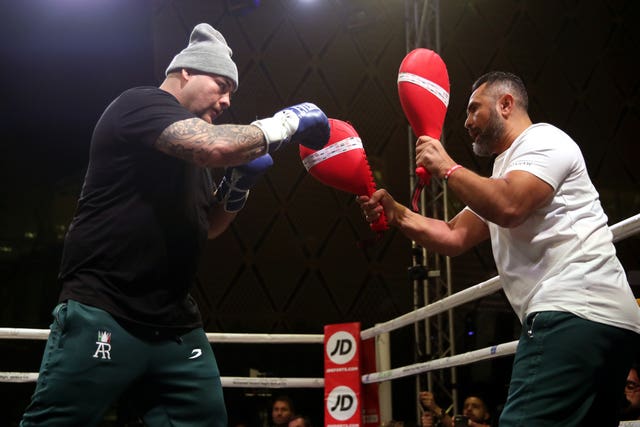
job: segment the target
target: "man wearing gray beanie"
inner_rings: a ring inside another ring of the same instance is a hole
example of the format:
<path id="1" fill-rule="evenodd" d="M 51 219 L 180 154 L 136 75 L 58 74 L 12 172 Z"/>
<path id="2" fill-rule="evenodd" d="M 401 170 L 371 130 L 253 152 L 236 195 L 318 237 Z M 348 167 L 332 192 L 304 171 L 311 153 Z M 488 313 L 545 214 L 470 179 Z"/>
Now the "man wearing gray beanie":
<path id="1" fill-rule="evenodd" d="M 166 70 L 166 76 L 173 72 L 179 72 L 182 68 L 193 69 L 206 73 L 214 74 L 228 78 L 234 83 L 234 92 L 238 86 L 238 73 L 236 65 L 232 59 L 232 51 L 227 44 L 225 39 L 222 34 L 207 24 L 202 23 L 196 26 L 192 32 L 188 46 L 183 51 L 176 55 Z"/>
<path id="2" fill-rule="evenodd" d="M 317 151 L 329 141 L 328 117 L 315 104 L 305 103 L 283 109 L 271 117 L 245 125 L 213 125 L 214 120 L 231 105 L 230 94 L 238 88 L 238 72 L 225 38 L 208 24 L 199 24 L 193 29 L 188 46 L 172 59 L 161 87 L 137 87 L 125 91 L 108 106 L 96 124 L 91 140 L 89 163 L 77 208 L 65 239 L 59 278 L 62 286 L 35 390 L 20 426 L 97 426 L 113 403 L 127 390 L 133 409 L 147 426 L 227 426 L 219 369 L 204 330 L 199 310 L 190 294 L 205 240 L 222 234 L 245 203 L 251 187 L 274 162 L 269 154 L 284 146 L 300 143 Z M 214 184 L 208 168 L 226 168 L 219 184 Z"/>

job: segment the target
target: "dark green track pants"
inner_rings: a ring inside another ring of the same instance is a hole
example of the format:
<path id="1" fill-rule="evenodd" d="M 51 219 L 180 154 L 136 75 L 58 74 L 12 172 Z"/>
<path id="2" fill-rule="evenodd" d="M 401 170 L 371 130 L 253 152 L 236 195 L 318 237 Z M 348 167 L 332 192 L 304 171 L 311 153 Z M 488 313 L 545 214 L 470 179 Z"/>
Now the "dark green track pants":
<path id="1" fill-rule="evenodd" d="M 500 427 L 547 427 L 551 426 L 572 427 L 582 426 L 609 427 L 618 426 L 618 416 L 623 397 L 626 378 L 633 359 L 637 353 L 640 335 L 628 330 L 588 321 L 568 313 L 548 311 L 536 313 L 528 317 L 522 332 L 515 357 L 507 402 L 500 418 Z"/>
<path id="2" fill-rule="evenodd" d="M 42 361 L 36 389 L 20 425 L 24 427 L 36 426 L 85 427 L 97 425 L 111 405 L 126 391 L 133 399 L 132 403 L 148 426 L 189 426 L 226 427 L 227 419 L 218 367 L 210 345 L 203 330 L 199 328 L 171 339 L 157 340 L 142 340 L 129 333 L 105 311 L 72 301 L 57 306 L 53 312 L 54 318 Z"/>

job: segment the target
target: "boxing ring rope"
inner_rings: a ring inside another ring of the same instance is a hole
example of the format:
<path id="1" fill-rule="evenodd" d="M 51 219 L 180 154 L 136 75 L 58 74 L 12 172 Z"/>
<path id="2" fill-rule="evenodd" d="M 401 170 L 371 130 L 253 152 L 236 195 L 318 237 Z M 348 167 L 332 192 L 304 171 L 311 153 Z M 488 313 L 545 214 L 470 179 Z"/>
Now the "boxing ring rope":
<path id="1" fill-rule="evenodd" d="M 501 289 L 501 284 L 498 276 L 492 278 L 418 309 L 360 332 L 363 340 L 377 337 L 394 330 L 407 326 L 466 303 L 491 294 Z M 402 377 L 416 375 L 427 371 L 469 364 L 479 361 L 515 354 L 517 340 L 443 358 L 362 375 L 362 382 L 366 384 L 387 381 Z M 324 334 L 260 334 L 206 333 L 210 343 L 323 344 Z M 234 388 L 258 387 L 265 388 L 324 388 L 324 378 L 221 377 L 223 387 Z M 610 226 L 614 243 L 636 234 L 640 234 L 640 213 Z M 0 328 L 0 339 L 46 340 L 49 334 L 49 329 Z M 19 383 L 36 381 L 39 373 L 9 372 L 0 372 L 0 382 L 8 382 Z"/>
<path id="2" fill-rule="evenodd" d="M 209 343 L 293 344 L 323 344 L 324 334 L 244 334 L 222 333 L 206 333 Z M 226 388 L 249 388 L 253 387 L 264 388 L 324 388 L 324 378 L 285 378 L 263 377 L 221 377 L 222 386 Z M 46 329 L 0 328 L 0 339 L 47 340 L 50 330 Z M 0 382 L 24 383 L 37 381 L 38 373 L 8 372 L 0 372 Z"/>

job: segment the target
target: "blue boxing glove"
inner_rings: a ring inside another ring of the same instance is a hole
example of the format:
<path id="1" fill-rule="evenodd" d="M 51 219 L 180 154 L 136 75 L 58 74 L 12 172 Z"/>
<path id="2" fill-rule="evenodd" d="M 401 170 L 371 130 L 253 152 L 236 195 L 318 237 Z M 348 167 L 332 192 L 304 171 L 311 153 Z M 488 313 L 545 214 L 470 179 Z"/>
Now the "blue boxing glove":
<path id="1" fill-rule="evenodd" d="M 246 164 L 227 168 L 223 177 L 216 191 L 215 195 L 218 202 L 223 204 L 225 211 L 230 212 L 237 212 L 243 208 L 248 197 L 249 191 L 257 181 L 273 164 L 273 160 L 269 153 L 257 158 Z"/>
<path id="2" fill-rule="evenodd" d="M 324 112 L 315 105 L 311 103 L 302 103 L 284 109 L 278 112 L 272 117 L 255 121 L 251 123 L 261 129 L 266 139 L 269 154 L 280 148 L 283 144 L 291 141 L 296 142 L 314 150 L 319 150 L 328 142 L 330 130 L 328 119 Z"/>

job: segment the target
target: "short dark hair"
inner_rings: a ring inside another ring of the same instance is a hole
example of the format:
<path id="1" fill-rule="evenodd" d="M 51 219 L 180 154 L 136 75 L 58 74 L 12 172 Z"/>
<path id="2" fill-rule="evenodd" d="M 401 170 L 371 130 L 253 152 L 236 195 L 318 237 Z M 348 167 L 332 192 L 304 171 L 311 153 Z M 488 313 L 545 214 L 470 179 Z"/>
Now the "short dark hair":
<path id="1" fill-rule="evenodd" d="M 290 418 L 289 422 L 300 418 L 303 421 L 304 427 L 313 427 L 312 423 L 310 418 L 304 415 L 299 414 L 295 414 Z"/>
<path id="2" fill-rule="evenodd" d="M 278 401 L 287 403 L 291 412 L 295 412 L 294 407 L 293 400 L 287 395 L 279 395 L 274 398 L 272 402 L 272 406 Z"/>
<path id="3" fill-rule="evenodd" d="M 513 73 L 501 71 L 492 71 L 487 73 L 486 73 L 477 79 L 472 86 L 472 92 L 478 89 L 483 84 L 487 83 L 487 87 L 491 87 L 495 84 L 501 84 L 513 92 L 513 95 L 517 98 L 516 102 L 519 102 L 520 106 L 526 111 L 528 110 L 528 96 L 526 88 L 522 79 Z"/>
<path id="4" fill-rule="evenodd" d="M 460 392 L 464 397 L 463 401 L 470 397 L 474 397 L 480 399 L 485 406 L 489 413 L 493 416 L 495 409 L 494 407 L 493 390 L 491 385 L 487 383 L 483 382 L 476 382 L 472 383 L 466 384 L 461 387 Z"/>

